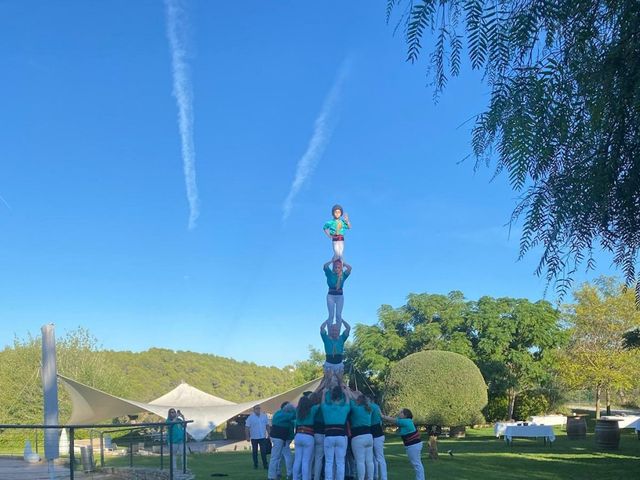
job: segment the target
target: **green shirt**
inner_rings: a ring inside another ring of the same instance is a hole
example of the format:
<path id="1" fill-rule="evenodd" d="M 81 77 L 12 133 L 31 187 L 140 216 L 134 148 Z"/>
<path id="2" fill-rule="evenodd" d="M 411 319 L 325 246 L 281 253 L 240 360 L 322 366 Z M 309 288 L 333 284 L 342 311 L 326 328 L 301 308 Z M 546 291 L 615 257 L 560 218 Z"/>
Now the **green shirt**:
<path id="1" fill-rule="evenodd" d="M 357 404 L 357 402 L 351 399 L 350 406 L 351 406 L 350 419 L 351 427 L 369 427 L 371 424 L 371 420 L 372 412 L 367 410 L 365 406 Z"/>
<path id="2" fill-rule="evenodd" d="M 371 416 L 371 425 L 377 425 L 382 424 L 382 420 L 380 407 L 375 403 L 370 401 L 370 405 L 372 409 Z"/>
<path id="3" fill-rule="evenodd" d="M 333 219 L 326 222 L 323 227 L 323 230 L 329 230 L 330 235 L 343 235 L 346 229 L 350 229 L 348 225 L 342 218 L 337 219 Z"/>
<path id="4" fill-rule="evenodd" d="M 291 427 L 296 416 L 295 410 L 285 411 L 281 409 L 274 413 L 272 420 L 272 425 L 282 427 L 289 428 Z"/>
<path id="5" fill-rule="evenodd" d="M 319 405 L 313 405 L 307 414 L 304 418 L 298 418 L 296 415 L 296 426 L 313 426 L 315 422 L 315 418 L 319 408 Z"/>
<path id="6" fill-rule="evenodd" d="M 396 420 L 396 424 L 399 428 L 399 432 L 401 436 L 409 434 L 415 432 L 416 428 L 414 424 L 412 419 L 405 418 L 401 418 L 397 417 Z"/>
<path id="7" fill-rule="evenodd" d="M 168 425 L 169 434 L 171 438 L 171 442 L 175 444 L 179 443 L 183 443 L 184 439 L 184 428 L 182 423 L 176 423 L 176 420 L 180 421 L 181 419 L 177 418 L 174 420 L 167 419 L 166 422 Z M 169 443 L 169 438 L 167 438 L 167 442 Z"/>
<path id="8" fill-rule="evenodd" d="M 322 331 L 321 333 L 321 337 L 323 341 L 325 350 L 325 354 L 330 355 L 340 355 L 344 353 L 344 344 L 348 337 L 348 332 L 345 330 L 338 338 L 334 339 L 330 337 L 326 332 Z"/>
<path id="9" fill-rule="evenodd" d="M 330 289 L 334 289 L 339 290 L 343 288 L 344 283 L 349 276 L 351 272 L 344 270 L 340 279 L 338 276 L 329 266 L 324 267 L 324 272 L 327 280 L 327 284 Z"/>
<path id="10" fill-rule="evenodd" d="M 322 413 L 324 419 L 325 425 L 342 425 L 346 423 L 347 417 L 350 411 L 350 404 L 343 400 L 336 403 L 334 403 L 329 400 L 322 403 L 321 407 Z"/>

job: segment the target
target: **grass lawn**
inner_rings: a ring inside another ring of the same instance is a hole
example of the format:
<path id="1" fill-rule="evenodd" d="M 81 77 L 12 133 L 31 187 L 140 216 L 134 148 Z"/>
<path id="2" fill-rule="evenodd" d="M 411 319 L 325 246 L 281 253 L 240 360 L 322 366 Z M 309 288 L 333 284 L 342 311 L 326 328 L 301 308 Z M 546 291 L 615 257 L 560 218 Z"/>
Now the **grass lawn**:
<path id="1" fill-rule="evenodd" d="M 563 430 L 556 428 L 556 440 L 551 446 L 543 444 L 542 440 L 516 439 L 510 448 L 502 439 L 494 438 L 492 427 L 468 431 L 465 439 L 441 439 L 439 443 L 440 459 L 434 462 L 428 458 L 425 445 L 423 459 L 427 479 L 486 480 L 538 480 L 573 479 L 577 480 L 640 479 L 640 442 L 632 430 L 621 430 L 620 450 L 608 452 L 597 452 L 592 432 L 584 441 L 568 441 Z M 231 478 L 251 480 L 266 480 L 266 470 L 253 470 L 249 451 L 224 453 L 193 455 L 189 456 L 189 467 L 198 480 L 210 479 L 212 473 L 225 473 Z M 410 480 L 414 478 L 399 438 L 388 434 L 385 450 L 390 480 Z M 136 457 L 134 466 L 159 466 L 159 459 Z M 109 459 L 108 466 L 128 465 L 128 458 Z M 453 457 L 444 453 L 450 448 L 453 452 Z M 588 429 L 593 432 L 593 425 Z"/>

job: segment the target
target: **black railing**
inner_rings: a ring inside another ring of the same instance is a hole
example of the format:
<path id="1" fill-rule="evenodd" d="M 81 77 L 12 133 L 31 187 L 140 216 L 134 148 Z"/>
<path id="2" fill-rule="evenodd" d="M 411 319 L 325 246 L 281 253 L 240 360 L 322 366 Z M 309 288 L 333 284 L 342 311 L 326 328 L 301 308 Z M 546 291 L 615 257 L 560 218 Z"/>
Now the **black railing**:
<path id="1" fill-rule="evenodd" d="M 74 480 L 74 472 L 76 463 L 75 456 L 75 436 L 76 430 L 89 430 L 91 446 L 93 446 L 93 439 L 92 432 L 97 431 L 100 436 L 100 465 L 104 468 L 104 435 L 110 433 L 128 431 L 129 435 L 129 466 L 133 467 L 133 432 L 152 427 L 160 428 L 160 469 L 164 470 L 164 432 L 166 428 L 169 432 L 168 438 L 169 446 L 169 465 L 170 479 L 174 480 L 174 442 L 171 433 L 172 424 L 182 424 L 183 428 L 182 449 L 182 472 L 186 474 L 186 425 L 194 420 L 188 420 L 186 421 L 177 421 L 170 423 L 165 422 L 128 424 L 117 425 L 111 424 L 60 425 L 38 425 L 0 424 L 0 433 L 5 429 L 36 429 L 36 452 L 38 447 L 37 440 L 37 430 L 42 429 L 69 429 L 69 468 L 70 480 Z"/>

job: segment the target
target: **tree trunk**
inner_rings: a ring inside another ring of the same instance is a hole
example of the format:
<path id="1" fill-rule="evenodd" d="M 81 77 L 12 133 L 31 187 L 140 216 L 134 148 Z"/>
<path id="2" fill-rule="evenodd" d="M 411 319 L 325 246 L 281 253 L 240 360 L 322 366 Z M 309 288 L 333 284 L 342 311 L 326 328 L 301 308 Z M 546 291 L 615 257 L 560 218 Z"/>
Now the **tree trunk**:
<path id="1" fill-rule="evenodd" d="M 595 397 L 596 402 L 595 409 L 596 419 L 600 418 L 601 390 L 601 386 L 597 384 L 596 388 Z"/>
<path id="2" fill-rule="evenodd" d="M 608 387 L 605 391 L 606 410 L 606 414 L 607 416 L 611 415 L 611 399 L 610 390 Z"/>
<path id="3" fill-rule="evenodd" d="M 516 396 L 516 392 L 515 389 L 508 389 L 507 393 L 508 397 L 508 419 L 513 419 L 514 409 Z"/>

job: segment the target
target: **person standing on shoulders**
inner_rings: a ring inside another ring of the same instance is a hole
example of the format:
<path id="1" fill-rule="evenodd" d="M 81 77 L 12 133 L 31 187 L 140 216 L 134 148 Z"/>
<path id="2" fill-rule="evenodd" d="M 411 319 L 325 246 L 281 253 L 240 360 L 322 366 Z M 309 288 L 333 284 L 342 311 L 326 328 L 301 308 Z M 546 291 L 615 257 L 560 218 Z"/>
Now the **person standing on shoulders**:
<path id="1" fill-rule="evenodd" d="M 254 469 L 258 469 L 258 448 L 259 448 L 264 469 L 268 469 L 267 455 L 266 452 L 268 437 L 269 421 L 266 414 L 262 413 L 260 405 L 253 406 L 253 412 L 246 418 L 245 428 L 246 440 L 251 442 L 252 452 L 252 457 L 254 465 Z"/>
<path id="2" fill-rule="evenodd" d="M 332 324 L 328 329 L 328 334 L 325 328 L 327 321 L 323 322 L 320 327 L 320 333 L 323 341 L 326 358 L 323 368 L 325 377 L 325 385 L 330 379 L 334 375 L 341 385 L 344 372 L 344 365 L 343 361 L 344 353 L 344 345 L 350 333 L 350 326 L 344 319 L 342 323 L 345 327 L 344 331 L 340 335 L 340 324 Z"/>
<path id="3" fill-rule="evenodd" d="M 410 409 L 404 408 L 399 413 L 397 417 L 393 417 L 382 415 L 382 419 L 387 422 L 397 425 L 409 460 L 414 470 L 416 480 L 425 480 L 424 468 L 421 459 L 421 454 L 423 446 L 419 432 L 415 426 L 413 420 L 413 415 Z"/>
<path id="4" fill-rule="evenodd" d="M 344 283 L 351 273 L 352 267 L 340 260 L 326 262 L 323 266 L 323 271 L 325 274 L 329 290 L 326 299 L 328 312 L 327 327 L 330 328 L 335 321 L 339 328 L 342 321 L 342 312 L 344 304 L 344 300 L 343 289 Z M 332 268 L 328 267 L 332 264 Z"/>

